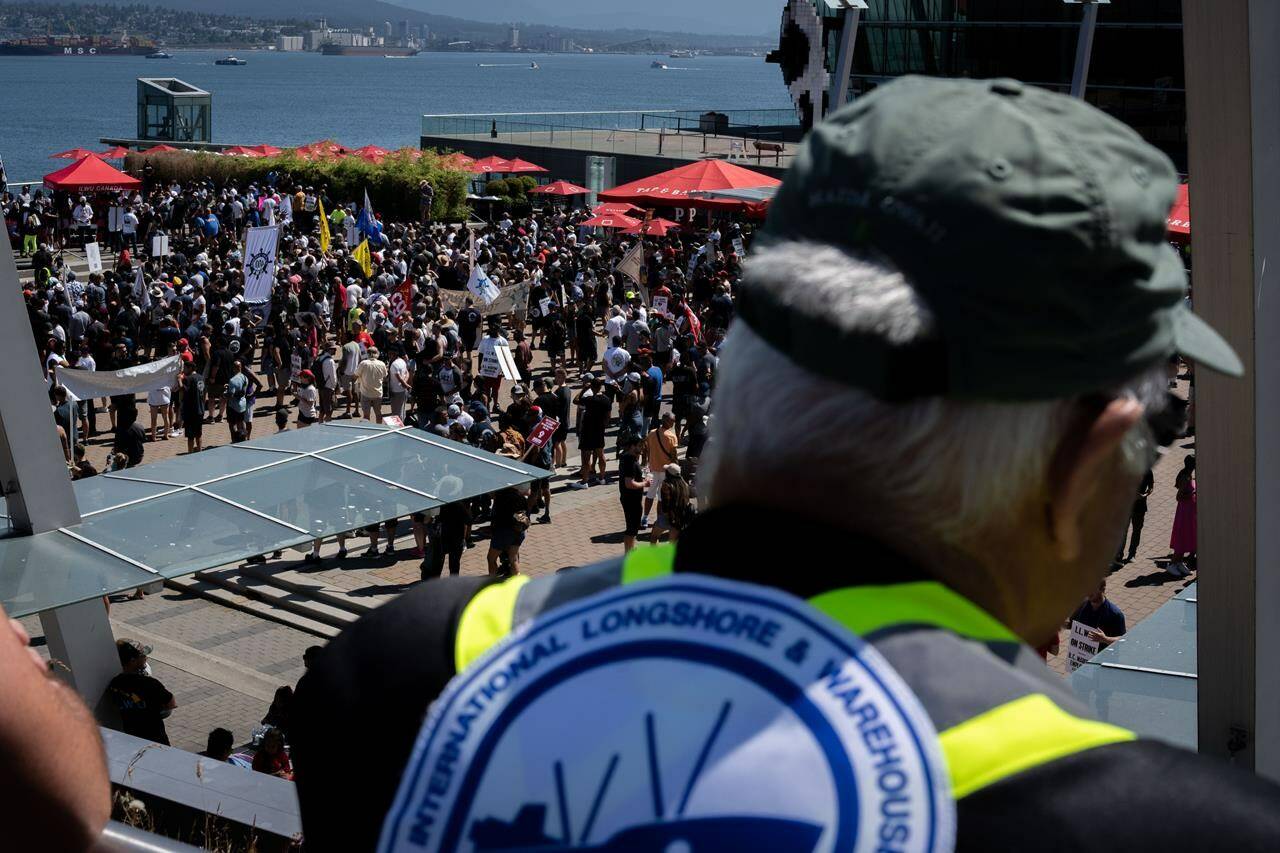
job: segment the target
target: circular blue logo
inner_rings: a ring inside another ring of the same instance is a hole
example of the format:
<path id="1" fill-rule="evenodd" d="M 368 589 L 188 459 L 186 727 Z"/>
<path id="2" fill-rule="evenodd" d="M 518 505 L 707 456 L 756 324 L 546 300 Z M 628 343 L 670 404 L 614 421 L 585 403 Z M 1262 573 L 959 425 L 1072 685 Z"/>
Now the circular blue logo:
<path id="1" fill-rule="evenodd" d="M 379 842 L 381 851 L 621 850 L 949 851 L 954 841 L 954 808 L 936 734 L 914 695 L 874 649 L 800 600 L 775 590 L 700 576 L 683 575 L 615 589 L 549 612 L 503 642 L 453 681 L 428 714 Z"/>

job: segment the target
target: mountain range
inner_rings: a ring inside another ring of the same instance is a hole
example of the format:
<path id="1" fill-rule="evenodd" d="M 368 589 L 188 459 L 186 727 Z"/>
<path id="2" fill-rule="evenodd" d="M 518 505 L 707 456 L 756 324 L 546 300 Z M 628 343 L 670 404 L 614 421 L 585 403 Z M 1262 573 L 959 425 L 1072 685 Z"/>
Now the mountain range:
<path id="1" fill-rule="evenodd" d="M 630 0 L 490 0 L 478 4 L 471 0 L 395 0 L 396 4 L 422 11 L 498 23 L 523 22 L 553 26 L 603 30 L 626 29 L 726 35 L 730 34 L 775 35 L 784 5 L 783 0 L 648 0 L 640 4 Z"/>
<path id="2" fill-rule="evenodd" d="M 427 24 L 438 32 L 499 42 L 505 40 L 507 24 L 516 23 L 529 35 L 550 29 L 572 38 L 575 32 L 594 31 L 596 42 L 603 33 L 616 33 L 620 42 L 655 36 L 706 36 L 707 46 L 732 46 L 722 41 L 731 36 L 736 47 L 746 37 L 750 42 L 763 43 L 776 36 L 776 23 L 780 18 L 783 0 L 645 0 L 642 7 L 633 0 L 489 0 L 398 0 L 395 4 L 381 0 L 167 0 L 141 0 L 162 7 L 190 11 L 277 20 L 313 20 L 323 17 L 333 26 L 375 26 L 384 21 Z M 117 5 L 133 5 L 139 0 L 96 0 Z M 54 4 L 71 5 L 76 0 L 51 0 Z"/>

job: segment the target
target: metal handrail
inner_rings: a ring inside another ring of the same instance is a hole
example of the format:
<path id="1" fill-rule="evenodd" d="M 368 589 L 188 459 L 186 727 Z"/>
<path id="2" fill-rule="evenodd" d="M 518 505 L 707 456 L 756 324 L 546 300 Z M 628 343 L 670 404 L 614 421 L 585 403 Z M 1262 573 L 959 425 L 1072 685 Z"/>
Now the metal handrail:
<path id="1" fill-rule="evenodd" d="M 90 853 L 199 853 L 200 848 L 113 821 L 107 825 Z"/>

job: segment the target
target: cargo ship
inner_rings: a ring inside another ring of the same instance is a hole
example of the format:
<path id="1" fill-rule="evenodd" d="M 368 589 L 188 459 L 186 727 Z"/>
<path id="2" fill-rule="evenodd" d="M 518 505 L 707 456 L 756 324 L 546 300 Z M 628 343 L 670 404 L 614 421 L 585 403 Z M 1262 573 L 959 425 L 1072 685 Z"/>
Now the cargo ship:
<path id="1" fill-rule="evenodd" d="M 332 56 L 368 56 L 391 57 L 408 57 L 417 55 L 419 51 L 414 48 L 410 48 L 387 46 L 350 46 L 334 44 L 323 44 L 320 51 L 323 55 Z"/>
<path id="2" fill-rule="evenodd" d="M 66 35 L 34 37 L 0 41 L 0 56 L 146 56 L 156 51 L 156 44 L 151 40 L 137 37 L 77 36 Z"/>

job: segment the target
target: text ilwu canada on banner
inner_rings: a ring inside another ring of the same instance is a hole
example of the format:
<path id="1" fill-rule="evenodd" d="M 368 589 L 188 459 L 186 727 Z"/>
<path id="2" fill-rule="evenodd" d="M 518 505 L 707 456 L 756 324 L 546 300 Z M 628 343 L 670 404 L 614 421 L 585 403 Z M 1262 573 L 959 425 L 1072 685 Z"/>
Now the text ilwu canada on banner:
<path id="1" fill-rule="evenodd" d="M 270 300 L 275 276 L 279 230 L 279 226 L 267 226 L 248 229 L 244 259 L 244 274 L 245 278 L 244 301 L 250 304 L 264 303 Z"/>

